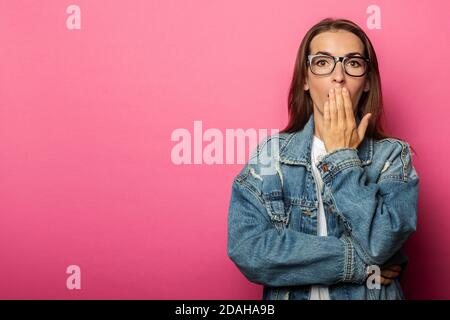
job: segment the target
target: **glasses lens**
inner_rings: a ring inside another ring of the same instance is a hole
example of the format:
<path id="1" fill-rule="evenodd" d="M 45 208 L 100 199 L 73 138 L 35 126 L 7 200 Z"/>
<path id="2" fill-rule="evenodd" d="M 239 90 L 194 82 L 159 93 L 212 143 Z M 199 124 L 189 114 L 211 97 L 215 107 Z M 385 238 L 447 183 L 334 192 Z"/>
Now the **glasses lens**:
<path id="1" fill-rule="evenodd" d="M 355 57 L 350 57 L 352 58 L 348 58 L 345 62 L 345 69 L 348 74 L 352 76 L 361 76 L 366 73 L 367 69 L 368 68 L 367 63 L 363 58 Z"/>
<path id="2" fill-rule="evenodd" d="M 334 64 L 334 59 L 331 57 L 321 56 L 317 56 L 312 58 L 311 63 L 311 69 L 312 73 L 319 75 L 324 75 L 329 73 L 333 70 Z"/>

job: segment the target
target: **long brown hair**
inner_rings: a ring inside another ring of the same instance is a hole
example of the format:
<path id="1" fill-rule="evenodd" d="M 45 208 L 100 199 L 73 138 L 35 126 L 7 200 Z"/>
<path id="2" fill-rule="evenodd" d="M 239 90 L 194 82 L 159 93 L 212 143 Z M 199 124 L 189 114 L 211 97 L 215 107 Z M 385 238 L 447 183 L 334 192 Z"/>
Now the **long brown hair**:
<path id="1" fill-rule="evenodd" d="M 299 47 L 296 60 L 288 97 L 288 108 L 289 120 L 287 126 L 279 132 L 291 133 L 303 129 L 303 128 L 313 112 L 313 103 L 309 91 L 304 91 L 304 85 L 307 74 L 307 55 L 310 54 L 310 43 L 315 36 L 323 32 L 331 30 L 345 30 L 357 35 L 364 45 L 364 56 L 370 59 L 370 64 L 367 76 L 370 83 L 370 91 L 362 93 L 357 109 L 357 115 L 362 119 L 365 114 L 372 113 L 366 133 L 366 135 L 376 140 L 387 138 L 395 138 L 384 133 L 382 122 L 384 117 L 381 85 L 377 59 L 374 49 L 371 42 L 368 37 L 358 25 L 349 20 L 326 18 L 315 25 L 306 33 Z"/>

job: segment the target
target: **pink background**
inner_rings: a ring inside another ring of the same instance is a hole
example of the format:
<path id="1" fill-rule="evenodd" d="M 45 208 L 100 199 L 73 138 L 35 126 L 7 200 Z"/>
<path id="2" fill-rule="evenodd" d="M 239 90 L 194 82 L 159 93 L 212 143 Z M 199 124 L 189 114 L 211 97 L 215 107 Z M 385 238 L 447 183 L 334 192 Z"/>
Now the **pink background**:
<path id="1" fill-rule="evenodd" d="M 286 99 L 298 46 L 306 31 L 323 17 L 343 17 L 355 21 L 368 33 L 378 53 L 386 107 L 388 133 L 405 138 L 419 153 L 412 159 L 421 179 L 420 188 L 418 230 L 405 248 L 412 261 L 403 284 L 407 298 L 421 299 L 450 298 L 450 204 L 449 200 L 450 178 L 448 160 L 450 156 L 449 95 L 449 1 L 266 1 L 208 0 L 186 1 L 29 0 L 0 2 L 0 298 L 77 299 L 111 298 L 164 299 L 261 299 L 262 287 L 248 282 L 226 255 L 227 215 L 232 180 L 243 165 L 174 165 L 171 160 L 171 133 L 178 128 L 187 128 L 192 134 L 194 119 L 203 121 L 203 129 L 282 128 L 287 122 Z M 72 263 L 81 267 L 82 290 L 67 290 L 65 269 Z M 81 6 L 81 30 L 68 30 L 66 9 L 71 3 Z M 381 29 L 368 30 L 366 8 L 374 3 L 381 8 Z"/>

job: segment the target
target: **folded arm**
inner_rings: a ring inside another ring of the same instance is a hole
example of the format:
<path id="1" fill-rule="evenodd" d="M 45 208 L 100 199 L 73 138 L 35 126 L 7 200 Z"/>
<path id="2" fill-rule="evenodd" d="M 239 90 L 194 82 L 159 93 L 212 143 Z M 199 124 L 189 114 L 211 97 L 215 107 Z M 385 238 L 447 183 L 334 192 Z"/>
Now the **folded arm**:
<path id="1" fill-rule="evenodd" d="M 361 258 L 368 264 L 382 265 L 399 250 L 409 237 L 416 229 L 416 216 L 419 179 L 415 170 L 412 165 L 409 147 L 406 143 L 390 142 L 397 144 L 396 147 L 390 155 L 376 183 L 369 182 L 365 171 L 362 166 L 356 149 L 344 148 L 336 150 L 326 155 L 317 165 L 322 176 L 324 183 L 329 190 L 338 213 L 343 219 L 347 232 L 354 241 L 355 248 Z"/>

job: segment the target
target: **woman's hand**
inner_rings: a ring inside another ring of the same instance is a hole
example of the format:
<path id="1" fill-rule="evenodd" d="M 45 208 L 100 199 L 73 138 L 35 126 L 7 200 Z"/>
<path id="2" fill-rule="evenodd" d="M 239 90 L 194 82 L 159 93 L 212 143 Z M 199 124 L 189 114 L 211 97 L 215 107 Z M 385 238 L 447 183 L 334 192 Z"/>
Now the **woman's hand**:
<path id="1" fill-rule="evenodd" d="M 364 116 L 361 120 L 357 129 L 356 122 L 353 111 L 352 103 L 349 91 L 345 88 L 340 88 L 330 89 L 329 97 L 324 106 L 324 123 L 322 136 L 327 152 L 331 152 L 337 149 L 344 148 L 356 148 L 362 141 L 369 123 L 370 113 Z"/>
<path id="2" fill-rule="evenodd" d="M 393 280 L 394 279 L 399 276 L 401 269 L 402 268 L 398 265 L 394 265 L 392 266 L 391 266 L 381 270 L 381 276 L 380 283 L 383 285 L 389 285 Z"/>

